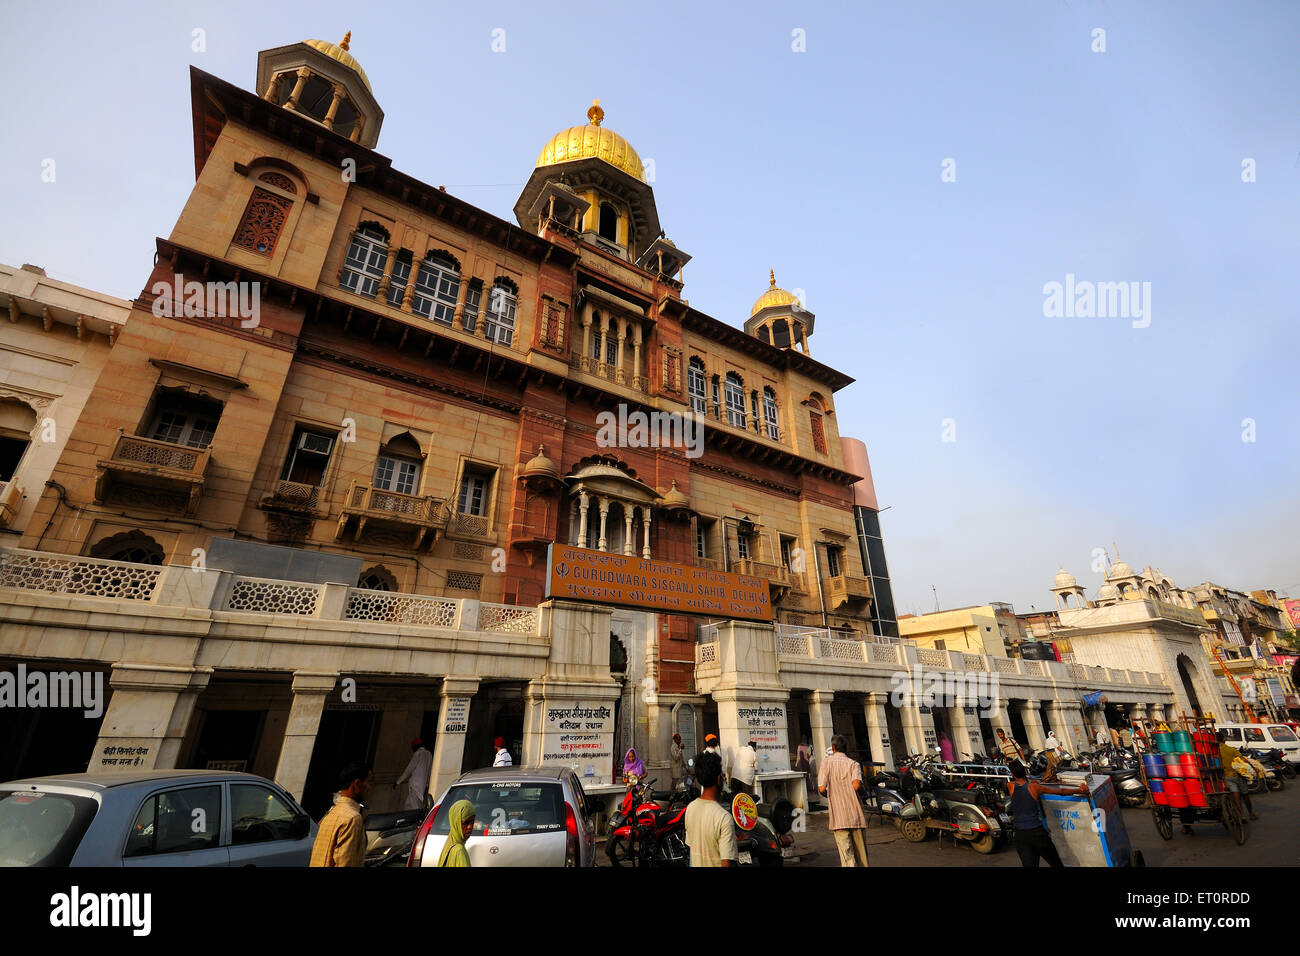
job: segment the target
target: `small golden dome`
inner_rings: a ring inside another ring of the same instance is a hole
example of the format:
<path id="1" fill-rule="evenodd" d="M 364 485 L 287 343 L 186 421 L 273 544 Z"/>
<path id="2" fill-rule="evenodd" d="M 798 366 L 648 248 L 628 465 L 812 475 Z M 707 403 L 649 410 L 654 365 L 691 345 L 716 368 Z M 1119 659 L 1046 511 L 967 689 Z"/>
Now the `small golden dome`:
<path id="1" fill-rule="evenodd" d="M 373 93 L 369 80 L 359 63 L 348 51 L 351 35 L 349 30 L 340 44 L 336 44 L 315 39 L 305 40 L 305 44 L 353 69 L 360 77 L 365 87 Z"/>
<path id="2" fill-rule="evenodd" d="M 575 126 L 558 133 L 549 140 L 539 155 L 536 166 L 545 167 L 590 158 L 600 159 L 643 182 L 647 182 L 642 161 L 637 153 L 623 137 L 600 125 L 605 115 L 597 98 L 588 112 L 589 124 L 582 126 Z"/>
<path id="3" fill-rule="evenodd" d="M 798 303 L 798 298 L 788 291 L 776 286 L 774 275 L 774 270 L 770 270 L 770 287 L 755 302 L 751 311 L 751 318 L 766 308 L 780 306 L 790 306 Z"/>

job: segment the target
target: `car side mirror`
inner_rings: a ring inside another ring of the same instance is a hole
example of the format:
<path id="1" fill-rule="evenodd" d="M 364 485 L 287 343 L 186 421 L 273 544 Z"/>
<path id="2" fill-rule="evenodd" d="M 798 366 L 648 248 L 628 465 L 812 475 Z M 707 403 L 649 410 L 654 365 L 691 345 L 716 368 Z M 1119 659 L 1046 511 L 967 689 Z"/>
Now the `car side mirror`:
<path id="1" fill-rule="evenodd" d="M 301 839 L 307 836 L 310 831 L 311 819 L 309 815 L 304 812 L 295 815 L 292 820 L 289 832 L 292 839 Z"/>

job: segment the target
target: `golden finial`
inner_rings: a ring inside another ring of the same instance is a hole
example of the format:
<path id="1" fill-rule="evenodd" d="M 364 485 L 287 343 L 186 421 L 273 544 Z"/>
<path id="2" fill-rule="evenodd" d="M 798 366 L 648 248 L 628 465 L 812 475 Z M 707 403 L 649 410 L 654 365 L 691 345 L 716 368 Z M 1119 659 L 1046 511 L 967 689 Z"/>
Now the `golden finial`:
<path id="1" fill-rule="evenodd" d="M 770 272 L 770 288 L 775 289 L 775 285 L 774 268 Z"/>
<path id="2" fill-rule="evenodd" d="M 539 443 L 537 455 L 540 457 L 545 457 L 545 447 L 543 443 Z"/>
<path id="3" fill-rule="evenodd" d="M 601 107 L 599 98 L 593 100 L 593 105 L 588 109 L 587 114 L 590 125 L 600 126 L 605 114 Z"/>
<path id="4" fill-rule="evenodd" d="M 340 44 L 340 48 L 345 51 L 349 51 L 349 46 L 351 34 L 350 30 L 346 32 L 346 33 L 341 43 Z"/>

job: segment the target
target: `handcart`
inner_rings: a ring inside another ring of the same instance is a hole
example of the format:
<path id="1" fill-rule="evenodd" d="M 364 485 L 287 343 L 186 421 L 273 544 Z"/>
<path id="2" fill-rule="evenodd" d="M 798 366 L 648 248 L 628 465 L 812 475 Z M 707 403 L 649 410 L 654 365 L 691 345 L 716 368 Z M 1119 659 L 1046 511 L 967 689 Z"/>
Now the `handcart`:
<path id="1" fill-rule="evenodd" d="M 1133 847 L 1122 818 L 1110 776 L 1065 770 L 1059 772 L 1058 779 L 1065 785 L 1087 784 L 1088 794 L 1058 795 L 1044 794 L 1040 799 L 1046 828 L 1065 866 L 1102 867 L 1144 867 L 1145 862 L 1142 852 Z"/>
<path id="2" fill-rule="evenodd" d="M 1175 810 L 1181 824 L 1188 826 L 1198 823 L 1219 822 L 1227 829 L 1238 845 L 1244 844 L 1246 837 L 1245 821 L 1239 801 L 1228 792 L 1213 720 L 1183 715 L 1170 730 L 1165 724 L 1152 737 L 1155 750 L 1142 756 L 1142 772 L 1152 800 L 1151 810 L 1156 829 L 1165 841 L 1173 837 Z"/>

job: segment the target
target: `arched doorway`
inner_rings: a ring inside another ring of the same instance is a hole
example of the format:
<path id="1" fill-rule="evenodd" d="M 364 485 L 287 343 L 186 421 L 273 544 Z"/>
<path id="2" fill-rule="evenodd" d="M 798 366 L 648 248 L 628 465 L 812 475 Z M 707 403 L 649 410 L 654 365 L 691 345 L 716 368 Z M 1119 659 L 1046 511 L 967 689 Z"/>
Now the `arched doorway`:
<path id="1" fill-rule="evenodd" d="M 1195 689 L 1191 662 L 1186 655 L 1180 654 L 1177 659 L 1178 672 L 1185 692 L 1195 714 L 1200 715 L 1205 712 Z"/>

